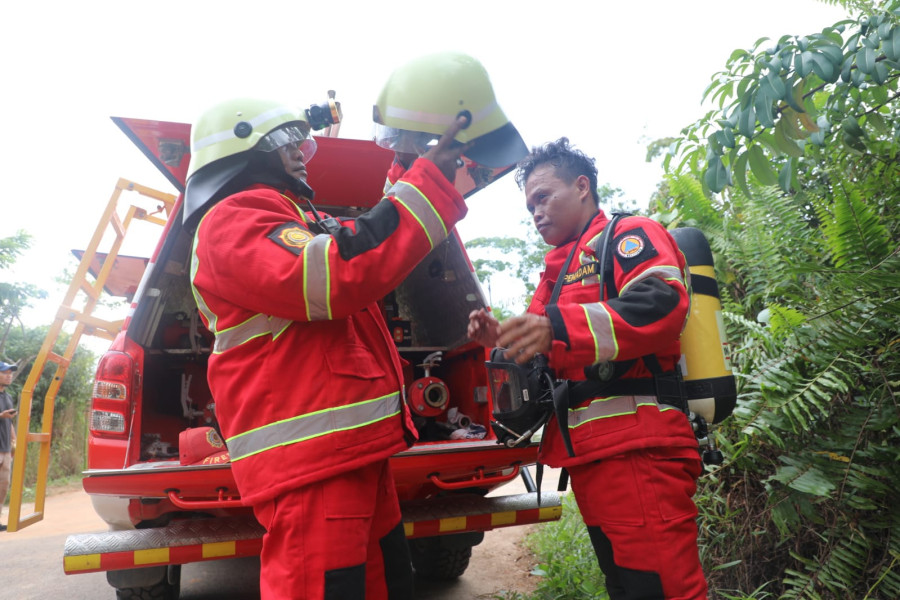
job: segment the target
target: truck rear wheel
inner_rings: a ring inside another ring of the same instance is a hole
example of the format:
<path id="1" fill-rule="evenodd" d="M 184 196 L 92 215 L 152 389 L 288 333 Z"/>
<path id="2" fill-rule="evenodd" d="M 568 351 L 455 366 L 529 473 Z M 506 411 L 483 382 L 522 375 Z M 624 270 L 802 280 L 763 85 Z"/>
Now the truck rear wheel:
<path id="1" fill-rule="evenodd" d="M 180 585 L 181 565 L 170 565 L 167 570 L 166 576 L 160 581 L 152 585 L 137 587 L 116 587 L 116 600 L 178 600 L 180 593 Z"/>
<path id="2" fill-rule="evenodd" d="M 483 531 L 463 534 L 451 535 L 414 539 L 409 541 L 412 562 L 417 576 L 432 580 L 445 581 L 459 578 L 467 569 L 472 553 L 472 547 L 480 543 L 483 539 Z"/>

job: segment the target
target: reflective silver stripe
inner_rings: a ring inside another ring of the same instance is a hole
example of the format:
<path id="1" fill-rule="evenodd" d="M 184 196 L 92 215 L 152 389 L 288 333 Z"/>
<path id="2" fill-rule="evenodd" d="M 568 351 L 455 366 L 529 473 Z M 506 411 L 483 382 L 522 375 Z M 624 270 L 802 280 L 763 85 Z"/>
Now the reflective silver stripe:
<path id="1" fill-rule="evenodd" d="M 273 317 L 261 314 L 257 314 L 240 324 L 216 333 L 213 352 L 219 354 L 231 348 L 236 347 L 250 340 L 263 335 L 269 335 L 276 338 L 292 321 L 288 319 Z"/>
<path id="2" fill-rule="evenodd" d="M 618 355 L 618 347 L 614 332 L 612 317 L 604 304 L 600 302 L 582 305 L 590 332 L 594 340 L 595 350 L 595 356 L 592 364 L 612 359 Z"/>
<path id="3" fill-rule="evenodd" d="M 594 420 L 629 414 L 634 414 L 639 406 L 657 406 L 661 410 L 676 409 L 678 408 L 665 406 L 660 407 L 655 396 L 616 396 L 607 398 L 599 398 L 592 401 L 590 405 L 582 408 L 570 409 L 568 415 L 568 424 L 571 429 Z"/>
<path id="4" fill-rule="evenodd" d="M 413 216 L 419 222 L 430 241 L 431 249 L 447 237 L 447 231 L 442 219 L 426 196 L 416 187 L 406 182 L 400 181 L 389 190 L 388 194 L 396 198 Z"/>
<path id="5" fill-rule="evenodd" d="M 233 128 L 211 134 L 193 142 L 191 149 L 192 153 L 196 153 L 199 150 L 215 143 L 237 138 Z M 259 125 L 273 118 L 287 114 L 291 114 L 291 111 L 285 107 L 277 107 L 265 112 L 252 119 L 247 120 L 254 129 Z"/>
<path id="6" fill-rule="evenodd" d="M 401 398 L 399 392 L 378 398 L 340 407 L 326 409 L 270 424 L 237 435 L 225 440 L 233 462 L 273 448 L 295 444 L 324 435 L 365 426 L 399 414 L 401 410 Z"/>
<path id="7" fill-rule="evenodd" d="M 330 282 L 329 248 L 333 241 L 333 237 L 324 235 L 317 235 L 306 246 L 303 251 L 304 280 L 303 285 L 303 297 L 305 298 L 307 318 L 311 321 L 320 320 L 327 320 L 331 319 L 330 294 Z"/>
<path id="8" fill-rule="evenodd" d="M 455 121 L 457 115 L 438 113 L 431 113 L 406 109 L 394 106 L 387 106 L 385 109 L 385 116 L 419 123 L 427 123 L 447 127 Z M 472 123 L 477 123 L 489 116 L 499 107 L 496 101 L 490 103 L 472 115 Z"/>
<path id="9" fill-rule="evenodd" d="M 199 258 L 197 251 L 202 223 L 211 212 L 210 209 L 203 217 L 198 225 L 196 232 L 193 239 L 190 275 L 192 294 L 200 312 L 207 319 L 207 327 L 214 336 L 217 334 L 217 317 L 208 307 L 205 301 L 193 283 L 199 268 Z"/>
<path id="10" fill-rule="evenodd" d="M 628 289 L 636 283 L 650 277 L 655 277 L 663 281 L 668 281 L 672 280 L 676 281 L 686 288 L 687 288 L 683 272 L 678 267 L 672 266 L 655 266 L 647 269 L 631 280 L 620 291 L 620 295 L 625 293 Z"/>

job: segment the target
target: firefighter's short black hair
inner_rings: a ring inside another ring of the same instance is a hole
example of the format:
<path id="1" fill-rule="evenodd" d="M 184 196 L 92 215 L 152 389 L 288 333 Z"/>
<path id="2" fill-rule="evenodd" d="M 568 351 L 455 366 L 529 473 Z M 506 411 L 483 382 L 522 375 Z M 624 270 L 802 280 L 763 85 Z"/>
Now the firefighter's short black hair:
<path id="1" fill-rule="evenodd" d="M 595 204 L 599 205 L 599 198 L 597 193 L 598 183 L 598 171 L 595 165 L 595 159 L 587 156 L 583 151 L 572 148 L 567 137 L 562 137 L 554 142 L 550 142 L 538 147 L 532 147 L 531 153 L 518 163 L 515 179 L 520 189 L 524 189 L 527 179 L 537 167 L 548 163 L 555 167 L 557 176 L 568 183 L 572 183 L 580 175 L 586 176 L 589 180 L 591 192 Z"/>

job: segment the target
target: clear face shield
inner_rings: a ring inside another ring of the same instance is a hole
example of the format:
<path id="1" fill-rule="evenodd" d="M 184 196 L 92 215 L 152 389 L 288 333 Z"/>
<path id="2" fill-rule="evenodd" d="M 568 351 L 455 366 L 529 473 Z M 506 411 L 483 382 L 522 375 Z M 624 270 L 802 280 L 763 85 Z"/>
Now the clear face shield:
<path id="1" fill-rule="evenodd" d="M 401 154 L 414 154 L 420 157 L 437 144 L 441 136 L 436 134 L 394 128 L 377 123 L 375 125 L 374 138 L 377 145 Z M 455 140 L 453 144 L 460 144 Z"/>
<path id="2" fill-rule="evenodd" d="M 295 147 L 299 149 L 302 154 L 302 161 L 305 165 L 309 161 L 316 152 L 317 146 L 315 139 L 311 136 L 308 130 L 299 125 L 290 125 L 271 131 L 256 144 L 255 149 L 264 152 L 268 152 Z"/>

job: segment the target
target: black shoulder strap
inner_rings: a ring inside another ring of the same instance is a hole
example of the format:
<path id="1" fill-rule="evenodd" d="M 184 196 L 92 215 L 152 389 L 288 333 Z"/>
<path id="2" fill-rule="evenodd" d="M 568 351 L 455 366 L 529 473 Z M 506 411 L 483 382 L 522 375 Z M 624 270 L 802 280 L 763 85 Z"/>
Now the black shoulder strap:
<path id="1" fill-rule="evenodd" d="M 621 218 L 631 216 L 631 213 L 625 212 L 615 212 L 607 226 L 603 231 L 605 238 L 601 240 L 600 269 L 600 299 L 603 300 L 604 284 L 606 289 L 606 298 L 610 299 L 618 297 L 618 293 L 614 277 L 614 265 L 611 256 L 612 248 L 615 237 L 615 228 L 617 221 Z"/>
<path id="2" fill-rule="evenodd" d="M 558 423 L 559 429 L 569 456 L 576 456 L 568 429 L 568 412 L 571 397 L 570 390 L 570 382 L 562 379 L 553 390 L 553 404 Z M 601 247 L 600 268 L 600 298 L 603 299 L 604 261 L 614 235 L 616 221 L 623 216 L 623 213 L 614 213 L 612 218 L 601 233 L 600 243 Z M 590 226 L 590 221 L 585 227 L 569 254 L 559 274 L 550 299 L 548 305 L 556 304 L 560 293 L 562 284 L 568 271 L 569 266 L 580 244 L 581 238 Z M 615 290 L 614 281 L 612 290 Z"/>

